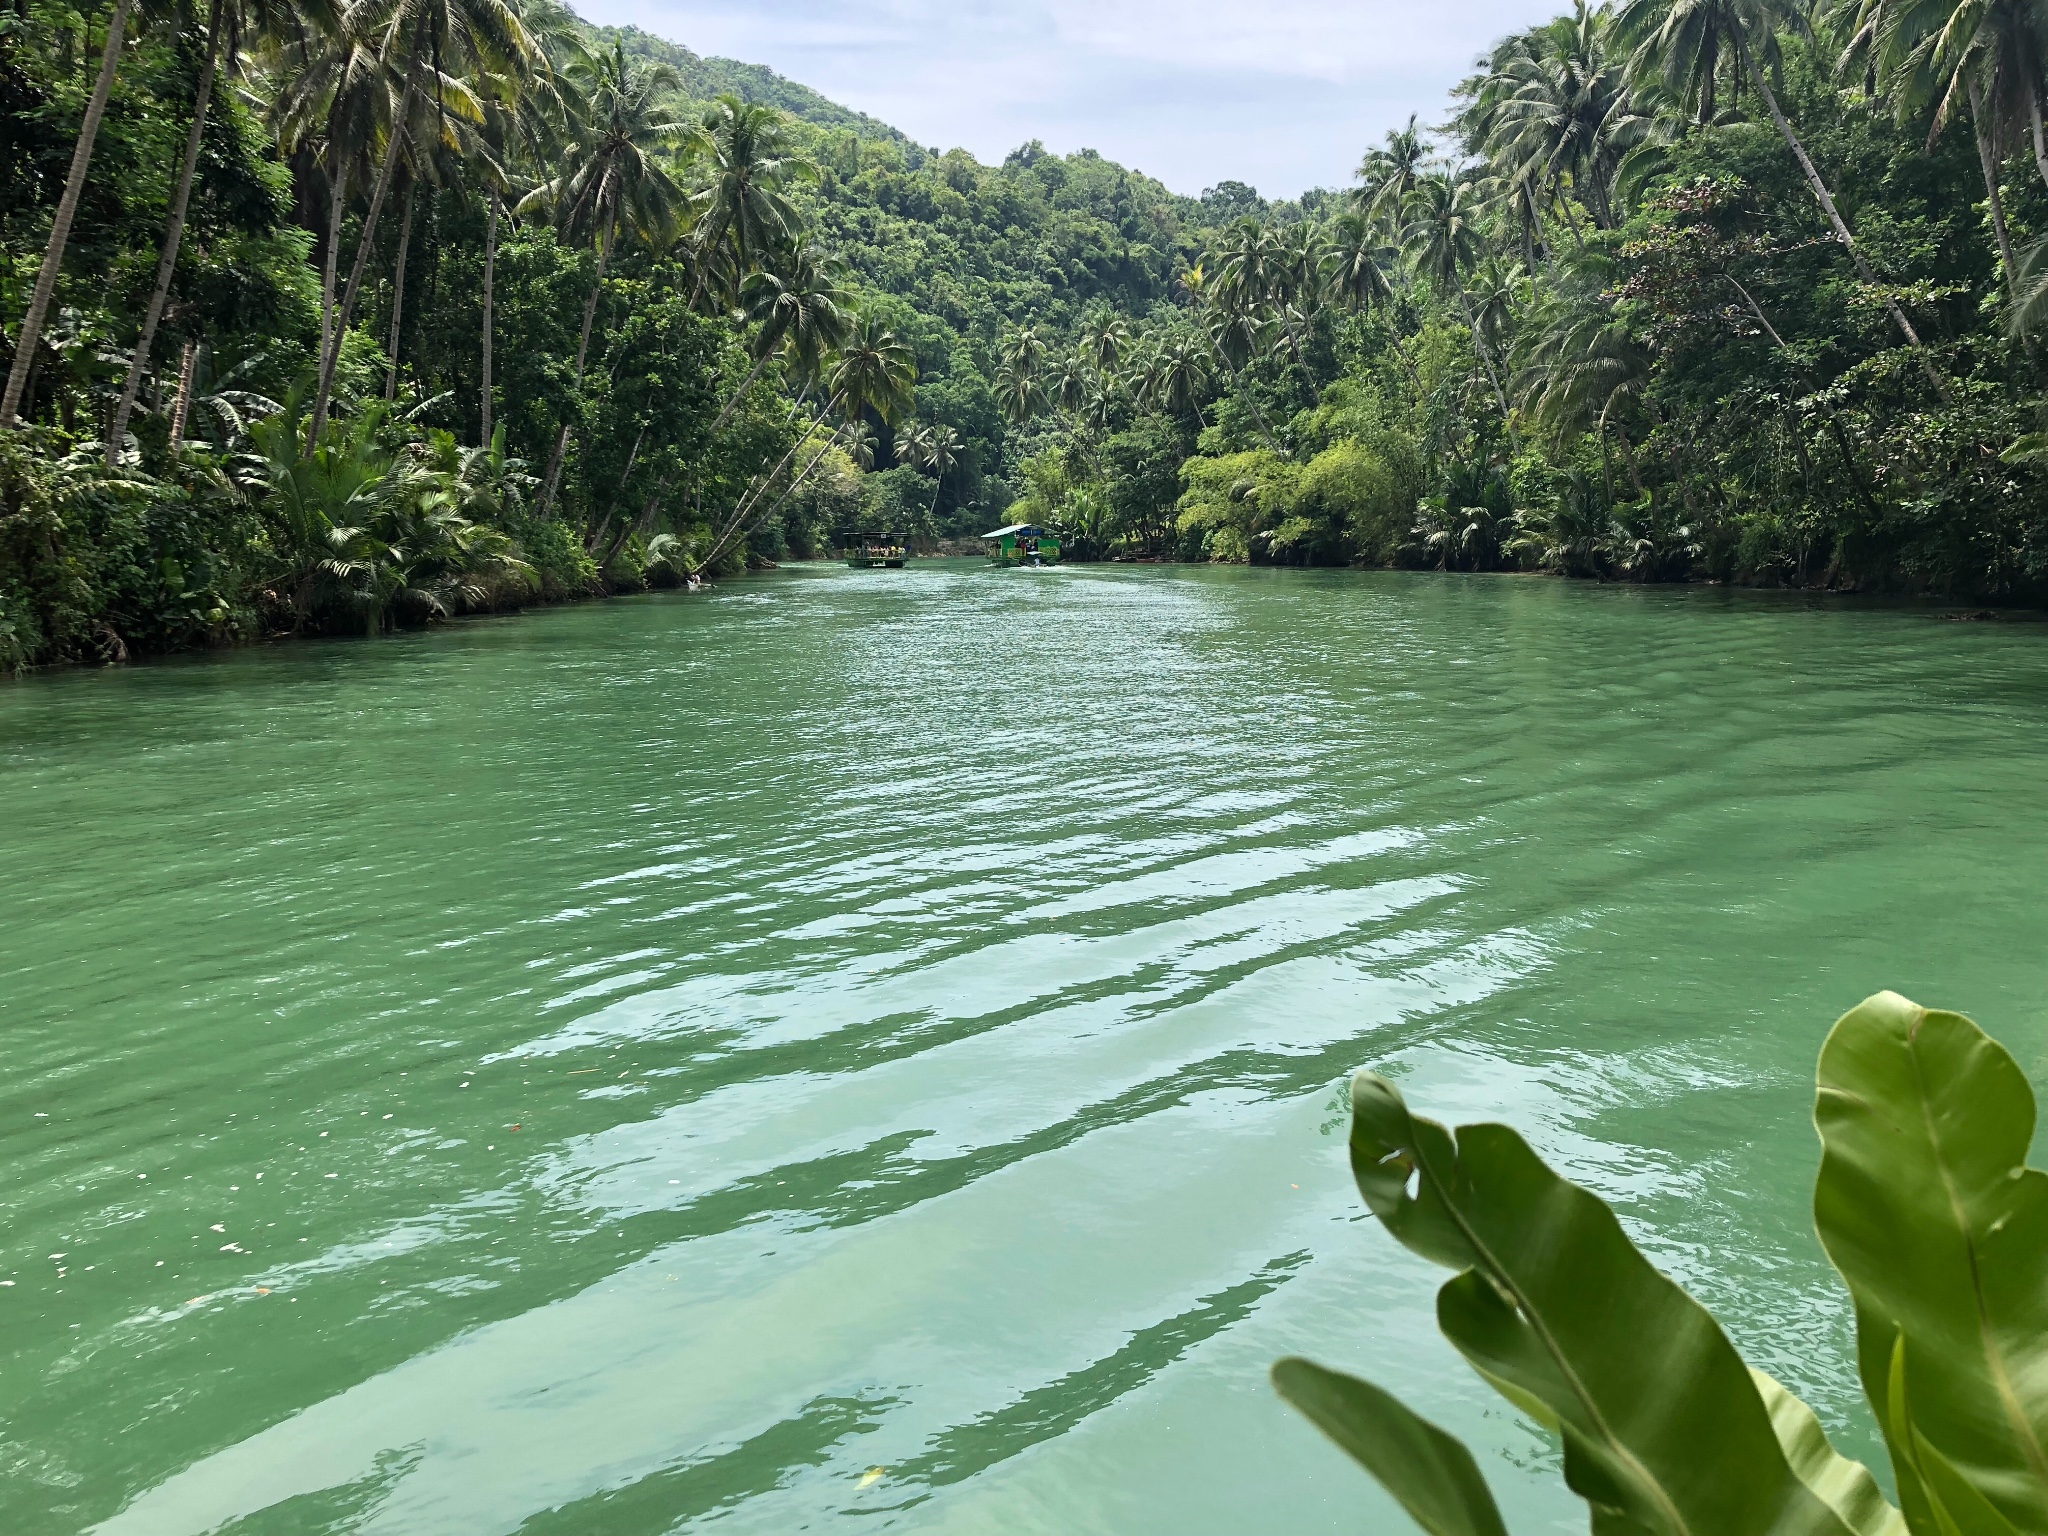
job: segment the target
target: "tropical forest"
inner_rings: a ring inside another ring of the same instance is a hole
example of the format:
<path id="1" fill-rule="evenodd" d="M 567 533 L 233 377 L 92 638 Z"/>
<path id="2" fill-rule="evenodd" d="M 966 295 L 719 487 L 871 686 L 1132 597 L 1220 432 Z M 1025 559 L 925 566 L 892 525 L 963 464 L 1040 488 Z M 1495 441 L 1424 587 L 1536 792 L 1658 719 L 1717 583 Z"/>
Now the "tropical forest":
<path id="1" fill-rule="evenodd" d="M 1411 120 L 1360 151 L 1356 182 L 1276 203 L 1227 180 L 1190 199 L 1100 157 L 1023 145 L 996 166 L 924 147 L 763 70 L 709 61 L 639 31 L 593 29 L 548 0 L 84 10 L 29 1 L 4 21 L 0 251 L 6 324 L 0 654 L 10 668 L 227 643 L 280 633 L 369 631 L 517 604 L 682 583 L 810 553 L 850 519 L 941 537 L 1024 519 L 1061 528 L 1070 557 L 1559 572 L 1574 577 L 1948 592 L 1990 602 L 2037 602 L 2047 573 L 2038 327 L 2048 313 L 2042 26 L 2028 6 L 1768 5 L 1652 0 L 1577 10 L 1498 42 L 1432 124 Z"/>

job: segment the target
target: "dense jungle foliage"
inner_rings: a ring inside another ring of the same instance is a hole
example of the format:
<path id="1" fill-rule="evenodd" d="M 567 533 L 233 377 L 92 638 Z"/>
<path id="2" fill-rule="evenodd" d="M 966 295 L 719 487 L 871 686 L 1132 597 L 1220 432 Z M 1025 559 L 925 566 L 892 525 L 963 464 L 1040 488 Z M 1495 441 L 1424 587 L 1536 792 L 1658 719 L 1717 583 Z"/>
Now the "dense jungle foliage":
<path id="1" fill-rule="evenodd" d="M 1071 555 L 1552 570 L 1613 579 L 1818 583 L 2038 602 L 2048 585 L 2037 322 L 2048 310 L 2048 151 L 2040 128 L 2048 7 L 2037 0 L 1911 6 L 1902 0 L 1619 0 L 1503 40 L 1459 91 L 1443 128 L 1392 131 L 1348 187 L 1277 204 L 1229 181 L 1191 200 L 1096 155 L 1022 146 L 997 167 L 927 148 L 760 68 L 705 58 L 638 32 L 591 29 L 550 0 L 115 0 L 109 10 L 21 0 L 0 21 L 0 669 L 305 631 L 364 631 L 540 599 L 677 583 L 817 550 L 853 524 L 957 535 L 1015 518 L 1059 525 Z"/>

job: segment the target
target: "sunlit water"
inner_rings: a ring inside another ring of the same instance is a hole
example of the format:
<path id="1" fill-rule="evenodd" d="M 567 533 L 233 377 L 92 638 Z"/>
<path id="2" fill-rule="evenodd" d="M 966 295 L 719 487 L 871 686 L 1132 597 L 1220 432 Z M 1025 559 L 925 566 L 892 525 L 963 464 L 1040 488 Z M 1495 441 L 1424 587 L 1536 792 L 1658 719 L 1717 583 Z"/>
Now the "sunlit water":
<path id="1" fill-rule="evenodd" d="M 0 1527 L 10 1532 L 642 1536 L 674 1530 L 1217 1533 L 1398 1530 L 1376 1490 L 1270 1394 L 1267 1363 L 1297 1350 L 1371 1374 L 1473 1441 L 1518 1533 L 1583 1528 L 1545 1439 L 1483 1389 L 1434 1334 L 1432 1273 L 1364 1219 L 1342 1155 L 1344 1077 L 1372 1064 L 1440 1117 L 1509 1119 L 1593 1188 L 1860 1452 L 1872 1449 L 1844 1360 L 1847 1308 L 1809 1231 L 1811 1059 L 1831 1018 L 1879 986 L 1976 1012 L 2043 1079 L 2048 1007 L 2048 626 L 1938 623 L 1926 610 L 1704 590 L 1634 590 L 1526 579 L 1102 568 L 1031 573 L 937 561 L 904 573 L 815 569 L 376 642 L 293 645 L 122 671 L 37 677 L 0 691 L 0 1200 Z"/>

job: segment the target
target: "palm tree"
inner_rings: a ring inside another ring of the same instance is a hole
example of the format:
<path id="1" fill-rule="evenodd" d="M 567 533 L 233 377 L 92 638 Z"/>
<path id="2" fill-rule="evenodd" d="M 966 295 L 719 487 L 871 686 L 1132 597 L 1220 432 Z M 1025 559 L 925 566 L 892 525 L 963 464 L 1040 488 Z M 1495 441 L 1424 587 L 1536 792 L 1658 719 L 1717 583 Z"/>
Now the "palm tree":
<path id="1" fill-rule="evenodd" d="M 328 215 L 322 270 L 320 360 L 324 360 L 335 341 L 339 253 L 350 188 L 369 180 L 374 170 L 376 143 L 390 135 L 392 111 L 404 91 L 391 77 L 389 63 L 367 39 L 347 33 L 337 11 L 299 13 L 265 40 L 262 64 L 273 85 L 270 113 L 282 153 L 291 157 L 309 155 L 326 176 Z"/>
<path id="2" fill-rule="evenodd" d="M 537 47 L 509 0 L 349 0 L 339 19 L 342 37 L 371 44 L 384 67 L 403 80 L 349 279 L 341 297 L 319 371 L 310 431 L 316 438 L 327 417 L 336 364 L 360 291 L 380 215 L 398 168 L 407 136 L 416 130 L 415 116 L 423 106 L 433 109 L 435 137 L 451 112 L 476 123 L 483 113 L 462 77 L 513 69 L 533 60 Z"/>
<path id="3" fill-rule="evenodd" d="M 747 276 L 740 291 L 740 312 L 754 327 L 754 365 L 713 422 L 708 432 L 717 433 L 775 355 L 786 350 L 801 362 L 811 364 L 844 341 L 852 322 L 851 295 L 840 286 L 841 266 L 816 250 L 805 233 L 772 257 L 769 265 Z"/>
<path id="4" fill-rule="evenodd" d="M 1026 380 L 1036 379 L 1049 349 L 1049 343 L 1034 327 L 1027 325 L 1008 334 L 999 341 L 997 354 L 999 364 L 1013 375 Z"/>
<path id="5" fill-rule="evenodd" d="M 1081 331 L 1081 350 L 1099 373 L 1108 374 L 1115 369 L 1130 344 L 1130 332 L 1123 318 L 1113 309 L 1103 306 L 1092 311 L 1083 321 Z"/>
<path id="6" fill-rule="evenodd" d="M 1338 303 L 1353 310 L 1377 308 L 1390 320 L 1394 349 L 1419 397 L 1424 392 L 1421 380 L 1397 327 L 1393 327 L 1394 291 L 1383 260 L 1391 251 L 1381 242 L 1375 221 L 1360 213 L 1346 212 L 1330 220 L 1323 230 L 1320 277 L 1325 291 Z"/>
<path id="7" fill-rule="evenodd" d="M 1417 125 L 1417 118 L 1413 113 L 1404 129 L 1387 133 L 1384 146 L 1368 152 L 1357 171 L 1361 185 L 1351 193 L 1361 212 L 1396 232 L 1416 182 L 1423 173 L 1429 145 Z"/>
<path id="8" fill-rule="evenodd" d="M 523 0 L 522 18 L 537 47 L 532 69 L 485 76 L 477 93 L 485 115 L 478 136 L 489 151 L 472 168 L 472 178 L 484 182 L 487 202 L 483 269 L 479 438 L 484 445 L 493 442 L 494 406 L 493 353 L 495 321 L 494 290 L 499 231 L 505 195 L 515 188 L 514 165 L 538 165 L 554 159 L 566 141 L 569 123 L 581 114 L 566 72 L 569 64 L 585 58 L 578 19 L 553 0 Z M 517 179 L 530 191 L 531 181 L 521 177 Z"/>
<path id="9" fill-rule="evenodd" d="M 108 22 L 100 69 L 76 138 L 65 188 L 60 197 L 26 314 L 16 335 L 12 363 L 0 401 L 0 430 L 15 424 L 53 295 L 99 130 L 117 70 L 132 0 L 115 0 Z"/>
<path id="10" fill-rule="evenodd" d="M 1653 357 L 1616 315 L 1603 280 L 1612 275 L 1603 262 L 1576 273 L 1567 287 L 1549 294 L 1520 346 L 1521 364 L 1513 385 L 1524 416 L 1537 430 L 1561 435 L 1590 428 L 1597 435 L 1605 465 L 1610 432 L 1620 441 L 1632 483 L 1640 496 L 1645 491 L 1626 426 L 1629 408 L 1643 401 L 1653 377 Z"/>
<path id="11" fill-rule="evenodd" d="M 670 238 L 683 215 L 684 194 L 656 155 L 697 143 L 689 126 L 667 115 L 665 95 L 680 88 L 680 78 L 667 63 L 631 60 L 616 42 L 612 50 L 571 64 L 584 111 L 563 157 L 559 174 L 523 198 L 518 210 L 549 209 L 566 237 L 592 240 L 598 254 L 591 288 L 585 304 L 572 373 L 572 385 L 581 385 L 603 282 L 621 221 L 651 244 Z M 537 514 L 546 517 L 556 495 L 574 421 L 566 418 L 560 426 L 543 481 Z"/>
<path id="12" fill-rule="evenodd" d="M 1945 401 L 1950 393 L 1907 316 L 1889 291 L 1881 287 L 1806 149 L 1787 118 L 1768 80 L 1768 67 L 1776 67 L 1778 24 L 1803 25 L 1804 14 L 1798 0 L 1622 0 L 1612 22 L 1619 42 L 1632 49 L 1630 73 L 1660 78 L 1679 92 L 1681 100 L 1699 99 L 1703 120 L 1712 120 L 1714 78 L 1724 55 L 1732 59 L 1766 107 L 1864 284 L 1881 298 L 1895 326 L 1917 354 L 1926 377 Z"/>
<path id="13" fill-rule="evenodd" d="M 949 425 L 940 423 L 898 434 L 898 456 L 935 476 L 933 499 L 927 513 L 928 525 L 935 518 L 936 506 L 945 478 L 958 463 L 962 444 L 957 432 Z M 911 451 L 905 454 L 906 441 Z"/>
<path id="14" fill-rule="evenodd" d="M 1047 408 L 1048 402 L 1042 385 L 1033 372 L 1006 361 L 999 366 L 995 386 L 996 398 L 1006 418 L 1015 425 L 1022 425 Z"/>
<path id="15" fill-rule="evenodd" d="M 1963 100 L 1970 106 L 1987 198 L 2010 300 L 2016 297 L 2019 276 L 2005 210 L 1999 167 L 2012 140 L 2031 129 L 2038 172 L 2048 182 L 2048 145 L 2042 142 L 2040 96 L 2048 63 L 2048 19 L 2037 0 L 1848 0 L 1840 6 L 1851 33 L 1841 61 L 1842 72 L 1868 72 L 1892 99 L 1900 122 L 1934 104 L 1928 142 L 1931 149 Z"/>
<path id="16" fill-rule="evenodd" d="M 1440 293 L 1455 296 L 1504 418 L 1510 413 L 1492 350 L 1472 309 L 1461 274 L 1478 262 L 1483 247 L 1472 180 L 1436 172 L 1419 180 L 1406 210 L 1406 244 L 1415 269 Z"/>
<path id="17" fill-rule="evenodd" d="M 760 521 L 748 519 L 768 490 L 833 411 L 840 412 L 849 428 L 857 427 L 870 414 L 889 424 L 911 408 L 916 371 L 913 352 L 873 315 L 862 315 L 853 323 L 827 374 L 828 401 L 765 478 L 757 477 L 754 487 L 742 500 L 700 564 L 700 568 L 710 566 Z M 784 496 L 801 484 L 830 450 L 832 438 L 792 481 Z"/>
<path id="18" fill-rule="evenodd" d="M 1208 426 L 1200 404 L 1200 397 L 1208 385 L 1210 376 L 1207 363 L 1208 349 L 1187 337 L 1181 337 L 1161 347 L 1151 360 L 1141 383 L 1141 398 L 1170 414 L 1183 414 L 1192 411 L 1203 426 Z"/>
<path id="19" fill-rule="evenodd" d="M 110 468 L 115 464 L 154 338 L 165 306 L 181 242 L 217 65 L 225 10 L 224 0 L 211 0 L 192 120 L 170 206 L 167 229 L 153 286 L 107 438 L 106 461 Z"/>
<path id="20" fill-rule="evenodd" d="M 720 274 L 734 287 L 775 249 L 788 241 L 803 221 L 782 190 L 790 178 L 817 179 L 817 167 L 793 150 L 784 116 L 775 108 L 722 94 L 705 110 L 697 136 L 706 181 L 695 193 L 699 273 L 692 299 L 693 308 L 702 301 L 713 274 Z"/>
<path id="21" fill-rule="evenodd" d="M 1486 73 L 1460 87 L 1472 103 L 1461 119 L 1467 142 L 1484 154 L 1520 210 L 1533 215 L 1541 201 L 1559 202 L 1570 219 L 1563 189 L 1568 180 L 1598 228 L 1613 229 L 1619 221 L 1613 201 L 1614 184 L 1627 154 L 1655 138 L 1655 120 L 1638 109 L 1625 81 L 1622 61 L 1609 50 L 1606 13 L 1577 0 L 1573 14 L 1507 40 L 1494 53 Z"/>

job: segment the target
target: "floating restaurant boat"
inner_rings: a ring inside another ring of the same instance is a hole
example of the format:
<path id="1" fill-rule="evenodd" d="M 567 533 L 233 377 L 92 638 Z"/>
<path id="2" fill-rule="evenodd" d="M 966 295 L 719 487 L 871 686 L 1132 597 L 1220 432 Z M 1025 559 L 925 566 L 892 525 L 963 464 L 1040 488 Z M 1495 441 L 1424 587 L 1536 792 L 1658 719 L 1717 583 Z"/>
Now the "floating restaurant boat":
<path id="1" fill-rule="evenodd" d="M 848 566 L 856 569 L 889 568 L 903 568 L 908 554 L 909 535 L 902 532 L 860 532 L 846 535 L 843 541 Z"/>
<path id="2" fill-rule="evenodd" d="M 990 561 L 1000 566 L 1046 566 L 1058 564 L 1061 557 L 1061 546 L 1057 535 L 1052 531 L 1028 524 L 1020 523 L 999 528 L 983 535 Z"/>

